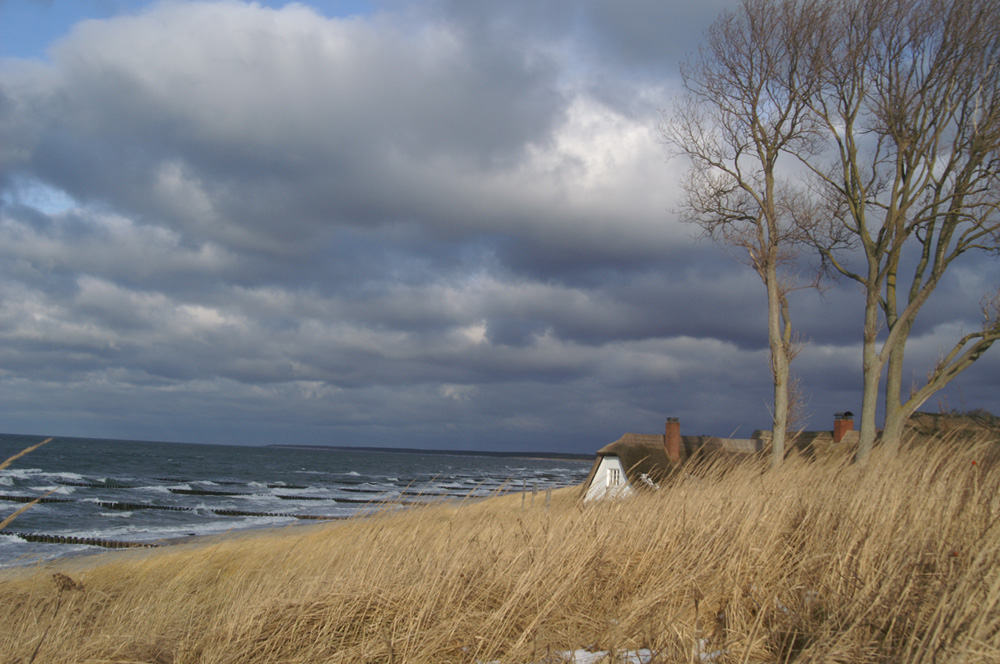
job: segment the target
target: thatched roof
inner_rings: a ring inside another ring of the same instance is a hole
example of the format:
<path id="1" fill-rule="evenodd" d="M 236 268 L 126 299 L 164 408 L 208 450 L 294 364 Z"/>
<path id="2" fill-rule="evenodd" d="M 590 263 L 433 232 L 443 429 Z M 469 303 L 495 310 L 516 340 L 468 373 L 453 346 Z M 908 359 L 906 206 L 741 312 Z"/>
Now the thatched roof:
<path id="1" fill-rule="evenodd" d="M 674 465 L 668 458 L 665 451 L 663 434 L 644 434 L 626 433 L 620 439 L 603 447 L 596 452 L 596 458 L 583 488 L 584 494 L 590 486 L 603 458 L 610 456 L 618 457 L 625 471 L 626 477 L 631 487 L 641 489 L 649 487 L 643 476 L 657 484 L 663 481 L 679 466 L 693 457 L 708 452 L 719 452 L 725 454 L 747 454 L 759 451 L 762 446 L 761 440 L 749 439 L 734 439 L 705 436 L 681 436 L 681 456 L 680 463 Z"/>
<path id="2" fill-rule="evenodd" d="M 947 434 L 959 438 L 973 438 L 986 434 L 1000 434 L 1000 418 L 985 411 L 973 411 L 968 413 L 939 413 L 917 412 L 910 416 L 906 426 L 911 432 L 924 436 L 935 436 Z"/>
<path id="3" fill-rule="evenodd" d="M 840 443 L 835 444 L 833 431 L 813 430 L 815 431 L 801 431 L 790 433 L 786 441 L 786 452 L 797 451 L 811 457 L 824 457 L 829 455 L 844 454 L 853 451 L 858 441 L 859 432 L 854 430 L 845 432 Z M 754 437 L 759 438 L 765 446 L 771 442 L 772 432 L 765 430 L 754 431 Z"/>
<path id="4" fill-rule="evenodd" d="M 672 470 L 673 466 L 666 455 L 663 435 L 626 433 L 618 440 L 603 447 L 597 451 L 595 461 L 583 486 L 583 496 L 590 486 L 603 459 L 608 456 L 615 456 L 619 458 L 626 474 L 629 484 L 634 487 L 644 487 L 649 486 L 640 478 L 644 474 L 652 481 L 658 483 Z"/>

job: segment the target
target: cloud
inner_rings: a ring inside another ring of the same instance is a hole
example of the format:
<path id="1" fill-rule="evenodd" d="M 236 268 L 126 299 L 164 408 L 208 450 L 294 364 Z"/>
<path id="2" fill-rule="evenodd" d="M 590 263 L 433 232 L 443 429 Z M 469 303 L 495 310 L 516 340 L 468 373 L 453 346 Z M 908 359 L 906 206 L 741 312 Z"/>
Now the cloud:
<path id="1" fill-rule="evenodd" d="M 272 7 L 236 2 L 166 2 L 132 14 L 76 23 L 49 47 L 47 60 L 0 59 L 0 394 L 8 430 L 212 442 L 310 442 L 591 452 L 626 430 L 659 431 L 664 415 L 681 416 L 687 431 L 723 434 L 766 426 L 769 397 L 763 287 L 733 252 L 701 241 L 673 213 L 685 164 L 669 160 L 656 126 L 677 85 L 677 61 L 696 48 L 703 28 L 726 1 L 677 8 L 649 2 L 605 3 L 385 3 L 370 15 L 334 19 L 303 3 Z M 796 293 L 795 306 L 809 345 L 799 370 L 819 413 L 856 406 L 859 297 L 843 282 L 823 294 Z M 967 321 L 990 274 L 970 262 L 932 303 L 923 335 L 941 320 Z M 976 373 L 983 395 L 996 395 L 996 384 Z"/>

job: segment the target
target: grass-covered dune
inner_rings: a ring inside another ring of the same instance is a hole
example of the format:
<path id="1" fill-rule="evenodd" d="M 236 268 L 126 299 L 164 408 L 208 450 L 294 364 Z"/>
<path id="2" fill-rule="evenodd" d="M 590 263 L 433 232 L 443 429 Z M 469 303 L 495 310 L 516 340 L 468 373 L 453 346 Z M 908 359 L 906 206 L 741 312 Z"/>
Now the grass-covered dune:
<path id="1" fill-rule="evenodd" d="M 911 444 L 895 459 L 875 454 L 864 469 L 841 459 L 791 459 L 781 471 L 765 472 L 766 463 L 700 469 L 655 492 L 612 503 L 580 505 L 575 490 L 557 491 L 549 508 L 541 498 L 523 508 L 520 496 L 409 510 L 366 519 L 201 541 L 149 551 L 114 552 L 0 575 L 0 661 L 6 662 L 317 663 L 554 662 L 556 653 L 583 648 L 621 653 L 642 648 L 653 662 L 1000 662 L 1000 467 L 993 462 L 997 442 L 983 438 L 974 442 L 938 439 Z"/>

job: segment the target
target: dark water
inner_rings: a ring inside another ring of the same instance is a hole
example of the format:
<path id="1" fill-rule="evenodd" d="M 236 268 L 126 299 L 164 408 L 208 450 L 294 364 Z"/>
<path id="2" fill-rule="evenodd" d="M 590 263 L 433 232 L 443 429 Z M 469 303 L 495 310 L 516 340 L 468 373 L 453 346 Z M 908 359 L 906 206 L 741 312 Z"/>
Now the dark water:
<path id="1" fill-rule="evenodd" d="M 36 504 L 5 528 L 4 532 L 54 535 L 64 537 L 150 543 L 193 534 L 201 535 L 329 518 L 344 518 L 388 502 L 398 506 L 436 500 L 482 497 L 526 487 L 542 490 L 581 483 L 590 469 L 584 461 L 387 452 L 227 446 L 90 439 L 57 439 L 0 470 L 0 521 L 23 505 L 17 502 L 53 491 L 45 503 Z M 97 548 L 89 545 L 29 542 L 13 534 L 0 534 L 0 567 L 25 564 Z M 41 438 L 0 435 L 0 463 Z"/>

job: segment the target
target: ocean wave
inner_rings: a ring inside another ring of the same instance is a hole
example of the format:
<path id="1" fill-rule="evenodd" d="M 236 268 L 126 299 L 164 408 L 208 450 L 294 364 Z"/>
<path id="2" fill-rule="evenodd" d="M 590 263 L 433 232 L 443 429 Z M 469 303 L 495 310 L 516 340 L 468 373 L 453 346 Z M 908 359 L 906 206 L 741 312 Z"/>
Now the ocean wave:
<path id="1" fill-rule="evenodd" d="M 329 467 L 312 465 L 313 460 L 283 450 L 269 463 L 233 457 L 231 448 L 205 448 L 207 461 L 177 457 L 171 443 L 154 448 L 140 460 L 117 456 L 118 442 L 108 441 L 104 456 L 81 452 L 81 463 L 60 460 L 57 468 L 16 468 L 0 472 L 3 493 L 38 496 L 28 486 L 59 489 L 61 504 L 40 506 L 27 515 L 52 534 L 79 535 L 111 540 L 143 542 L 287 524 L 296 516 L 341 518 L 386 509 L 404 509 L 411 503 L 490 495 L 503 486 L 508 490 L 537 485 L 539 489 L 582 481 L 588 469 L 582 466 L 574 472 L 563 470 L 572 463 L 560 462 L 558 471 L 543 461 L 510 463 L 487 458 L 470 460 L 394 453 L 376 457 L 334 461 Z M 29 552 L 68 554 L 77 546 L 0 541 L 0 566 Z M 176 493 L 170 490 L 205 490 L 208 495 Z M 59 472 L 64 468 L 84 469 L 84 474 Z M 46 467 L 40 457 L 29 464 Z M 235 485 L 215 491 L 214 485 Z"/>
<path id="2" fill-rule="evenodd" d="M 246 495 L 234 496 L 232 497 L 244 503 L 259 504 L 275 504 L 279 502 L 275 499 L 281 494 L 272 495 L 264 494 L 248 494 Z"/>
<path id="3" fill-rule="evenodd" d="M 24 480 L 31 478 L 37 475 L 47 474 L 42 469 L 34 468 L 9 468 L 0 471 L 0 476 Z"/>
<path id="4" fill-rule="evenodd" d="M 1 535 L 0 540 L 0 569 L 23 566 L 57 559 L 72 554 L 94 548 L 85 545 L 53 544 L 30 543 L 14 535 Z"/>
<path id="5" fill-rule="evenodd" d="M 58 485 L 51 485 L 49 486 L 35 486 L 27 487 L 31 490 L 43 493 L 48 492 L 56 494 L 67 495 L 75 492 L 75 487 Z"/>
<path id="6" fill-rule="evenodd" d="M 295 522 L 294 517 L 274 516 L 272 517 L 220 517 L 211 521 L 194 524 L 174 524 L 168 525 L 158 524 L 133 524 L 121 525 L 108 528 L 72 530 L 55 533 L 59 535 L 84 538 L 96 538 L 121 541 L 152 542 L 175 539 L 193 535 L 198 536 L 214 535 L 235 531 L 242 531 L 277 525 L 282 525 Z"/>
<path id="7" fill-rule="evenodd" d="M 147 491 L 157 493 L 167 494 L 171 494 L 170 490 L 167 486 L 157 485 L 151 485 L 149 486 L 144 486 L 136 487 L 136 491 Z"/>

